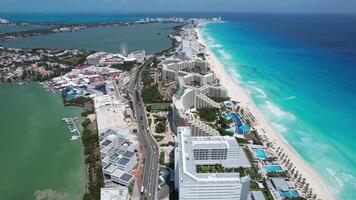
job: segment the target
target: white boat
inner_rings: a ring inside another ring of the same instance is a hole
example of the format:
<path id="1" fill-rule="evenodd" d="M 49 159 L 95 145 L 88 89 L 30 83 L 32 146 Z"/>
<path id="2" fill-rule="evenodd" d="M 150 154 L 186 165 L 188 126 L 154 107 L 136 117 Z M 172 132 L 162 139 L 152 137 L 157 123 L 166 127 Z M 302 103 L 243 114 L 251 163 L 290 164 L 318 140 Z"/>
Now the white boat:
<path id="1" fill-rule="evenodd" d="M 76 140 L 80 138 L 80 136 L 72 136 L 70 140 L 72 140 L 70 141 Z"/>

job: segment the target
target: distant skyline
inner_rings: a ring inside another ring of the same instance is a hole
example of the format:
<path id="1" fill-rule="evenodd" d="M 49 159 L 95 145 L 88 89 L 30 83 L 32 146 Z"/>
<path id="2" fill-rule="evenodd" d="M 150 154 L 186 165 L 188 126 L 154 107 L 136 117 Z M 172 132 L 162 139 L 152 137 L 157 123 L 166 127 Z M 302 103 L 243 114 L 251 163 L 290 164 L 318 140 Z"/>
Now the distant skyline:
<path id="1" fill-rule="evenodd" d="M 29 4 L 29 0 L 0 0 L 0 12 L 85 12 L 94 12 L 98 13 L 109 12 L 121 13 L 136 12 L 157 12 L 162 13 L 172 11 L 180 12 L 185 11 L 190 12 L 194 11 L 201 12 L 256 12 L 279 13 L 333 13 L 356 14 L 356 0 L 267 0 L 248 0 L 250 1 L 242 0 L 31 0 Z"/>

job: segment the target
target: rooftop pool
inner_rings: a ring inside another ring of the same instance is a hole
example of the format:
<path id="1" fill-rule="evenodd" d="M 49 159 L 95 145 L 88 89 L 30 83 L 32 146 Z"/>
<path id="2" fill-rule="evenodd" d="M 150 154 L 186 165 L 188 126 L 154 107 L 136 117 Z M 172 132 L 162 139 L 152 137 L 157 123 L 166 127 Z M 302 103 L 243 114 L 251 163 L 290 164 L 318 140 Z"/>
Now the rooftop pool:
<path id="1" fill-rule="evenodd" d="M 268 172 L 279 172 L 283 171 L 283 168 L 279 165 L 268 165 L 264 166 L 264 169 Z"/>
<path id="2" fill-rule="evenodd" d="M 253 150 L 255 154 L 259 159 L 263 159 L 267 158 L 267 156 L 266 152 L 262 149 L 255 149 Z"/>

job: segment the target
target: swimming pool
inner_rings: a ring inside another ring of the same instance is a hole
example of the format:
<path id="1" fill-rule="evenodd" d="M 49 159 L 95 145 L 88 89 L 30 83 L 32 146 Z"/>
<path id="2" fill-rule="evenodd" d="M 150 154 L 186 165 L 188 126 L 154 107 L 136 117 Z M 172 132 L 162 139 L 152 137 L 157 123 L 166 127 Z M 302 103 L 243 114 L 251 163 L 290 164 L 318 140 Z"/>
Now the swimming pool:
<path id="1" fill-rule="evenodd" d="M 300 196 L 298 192 L 299 191 L 293 190 L 291 190 L 285 191 L 280 190 L 278 191 L 281 197 L 283 198 L 287 197 L 292 198 L 298 197 Z"/>
<path id="2" fill-rule="evenodd" d="M 227 119 L 231 119 L 233 118 L 235 122 L 236 129 L 236 133 L 243 134 L 245 129 L 247 128 L 248 127 L 243 127 L 244 129 L 240 128 L 241 127 L 243 126 L 242 121 L 239 115 L 235 113 L 228 113 L 223 116 Z"/>
<path id="3" fill-rule="evenodd" d="M 283 171 L 282 167 L 279 165 L 268 165 L 264 166 L 264 169 L 268 172 L 279 172 Z"/>
<path id="4" fill-rule="evenodd" d="M 254 152 L 257 157 L 261 159 L 263 159 L 267 158 L 267 155 L 263 149 L 255 149 Z"/>

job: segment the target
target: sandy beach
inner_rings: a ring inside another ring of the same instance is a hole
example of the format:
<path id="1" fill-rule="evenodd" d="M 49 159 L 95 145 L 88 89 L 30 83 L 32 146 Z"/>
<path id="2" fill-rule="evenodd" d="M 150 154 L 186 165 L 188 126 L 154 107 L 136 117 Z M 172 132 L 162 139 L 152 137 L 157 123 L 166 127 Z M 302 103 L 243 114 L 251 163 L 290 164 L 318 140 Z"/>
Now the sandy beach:
<path id="1" fill-rule="evenodd" d="M 284 153 L 288 156 L 296 168 L 302 175 L 306 179 L 306 183 L 309 183 L 314 192 L 317 196 L 318 199 L 329 200 L 336 199 L 336 197 L 332 195 L 331 191 L 320 176 L 312 169 L 310 165 L 305 162 L 298 154 L 294 149 L 275 129 L 264 116 L 254 103 L 247 91 L 243 88 L 235 81 L 229 76 L 224 67 L 217 59 L 212 51 L 209 49 L 204 40 L 199 29 L 196 29 L 198 36 L 198 41 L 206 47 L 206 58 L 209 63 L 211 68 L 216 74 L 220 81 L 223 86 L 227 88 L 228 93 L 232 100 L 241 102 L 242 106 L 249 109 L 256 119 L 257 123 L 255 127 L 259 134 L 265 133 L 263 134 L 272 142 L 274 147 L 278 147 L 282 148 Z M 262 131 L 263 128 L 266 131 Z"/>

